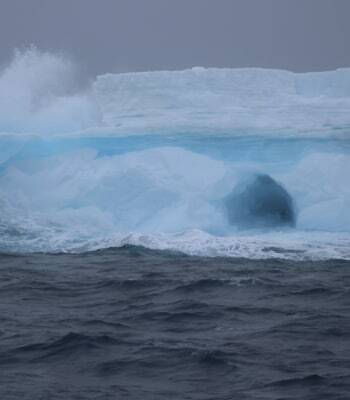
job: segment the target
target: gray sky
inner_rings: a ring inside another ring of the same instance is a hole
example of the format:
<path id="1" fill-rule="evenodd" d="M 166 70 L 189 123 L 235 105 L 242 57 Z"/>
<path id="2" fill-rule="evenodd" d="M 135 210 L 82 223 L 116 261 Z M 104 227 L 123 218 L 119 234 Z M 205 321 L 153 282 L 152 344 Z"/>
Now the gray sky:
<path id="1" fill-rule="evenodd" d="M 181 69 L 193 66 L 242 67 L 252 66 L 280 68 L 298 71 L 325 70 L 350 65 L 350 0 L 0 0 L 0 64 L 9 59 L 14 47 L 22 48 L 32 44 L 44 50 L 64 51 L 80 62 L 89 74 L 108 72 L 169 69 Z"/>

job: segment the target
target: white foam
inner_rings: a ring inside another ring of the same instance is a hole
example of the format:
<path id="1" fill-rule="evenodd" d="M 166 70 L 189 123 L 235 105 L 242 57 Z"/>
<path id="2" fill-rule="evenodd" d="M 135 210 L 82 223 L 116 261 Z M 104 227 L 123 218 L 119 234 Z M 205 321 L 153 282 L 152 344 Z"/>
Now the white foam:
<path id="1" fill-rule="evenodd" d="M 86 92 L 80 93 L 76 92 L 76 82 L 78 78 L 78 71 L 75 65 L 69 60 L 62 56 L 45 52 L 41 52 L 34 47 L 24 51 L 16 51 L 13 59 L 10 64 L 3 69 L 0 74 L 0 133 L 31 133 L 47 135 L 55 133 L 64 133 L 76 131 L 88 128 L 97 124 L 99 117 L 99 111 L 93 97 Z"/>
<path id="2" fill-rule="evenodd" d="M 284 231 L 269 233 L 241 233 L 224 237 L 214 236 L 199 230 L 193 230 L 175 235 L 154 235 L 132 234 L 122 238 L 115 238 L 104 243 L 105 247 L 120 246 L 128 244 L 147 247 L 152 249 L 177 251 L 196 256 L 248 258 L 253 259 L 262 259 L 277 258 L 295 260 L 316 260 L 339 259 L 350 260 L 350 234 L 308 231 Z M 95 249 L 94 243 L 90 243 L 91 249 Z M 100 242 L 96 248 L 101 247 Z"/>

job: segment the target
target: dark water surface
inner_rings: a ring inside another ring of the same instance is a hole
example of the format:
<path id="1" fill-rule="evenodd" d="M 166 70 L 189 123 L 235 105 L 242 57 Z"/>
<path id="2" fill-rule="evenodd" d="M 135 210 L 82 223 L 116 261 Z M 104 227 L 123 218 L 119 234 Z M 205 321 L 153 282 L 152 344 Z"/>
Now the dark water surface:
<path id="1" fill-rule="evenodd" d="M 0 400 L 33 399 L 264 399 L 350 399 L 350 262 L 340 261 L 315 262 L 261 261 L 192 257 L 131 247 L 75 255 L 0 255 Z"/>

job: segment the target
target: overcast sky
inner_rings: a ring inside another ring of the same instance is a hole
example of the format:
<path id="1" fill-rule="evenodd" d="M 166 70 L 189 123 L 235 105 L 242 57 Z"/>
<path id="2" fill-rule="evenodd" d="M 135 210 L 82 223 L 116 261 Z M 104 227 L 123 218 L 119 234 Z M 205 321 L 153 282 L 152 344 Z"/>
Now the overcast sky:
<path id="1" fill-rule="evenodd" d="M 350 0 L 0 0 L 0 64 L 9 59 L 14 47 L 21 48 L 33 44 L 44 50 L 62 51 L 72 56 L 81 63 L 90 74 L 107 72 L 170 69 L 181 69 L 194 66 L 241 67 L 256 66 L 288 69 L 298 71 L 326 70 L 350 65 Z"/>

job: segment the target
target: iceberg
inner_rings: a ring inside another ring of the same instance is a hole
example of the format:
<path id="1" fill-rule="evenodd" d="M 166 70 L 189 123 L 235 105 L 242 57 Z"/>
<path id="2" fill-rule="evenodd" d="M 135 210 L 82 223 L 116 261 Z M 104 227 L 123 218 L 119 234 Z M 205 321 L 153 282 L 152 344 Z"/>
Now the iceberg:
<path id="1" fill-rule="evenodd" d="M 198 255 L 261 258 L 321 259 L 335 258 L 350 259 L 350 188 L 348 174 L 350 159 L 350 69 L 316 73 L 297 74 L 293 72 L 251 68 L 241 69 L 194 68 L 190 70 L 100 75 L 83 90 L 76 85 L 75 66 L 62 57 L 32 49 L 16 54 L 13 61 L 0 72 L 0 251 L 83 251 L 128 244 L 141 245 L 156 249 L 170 249 Z"/>

